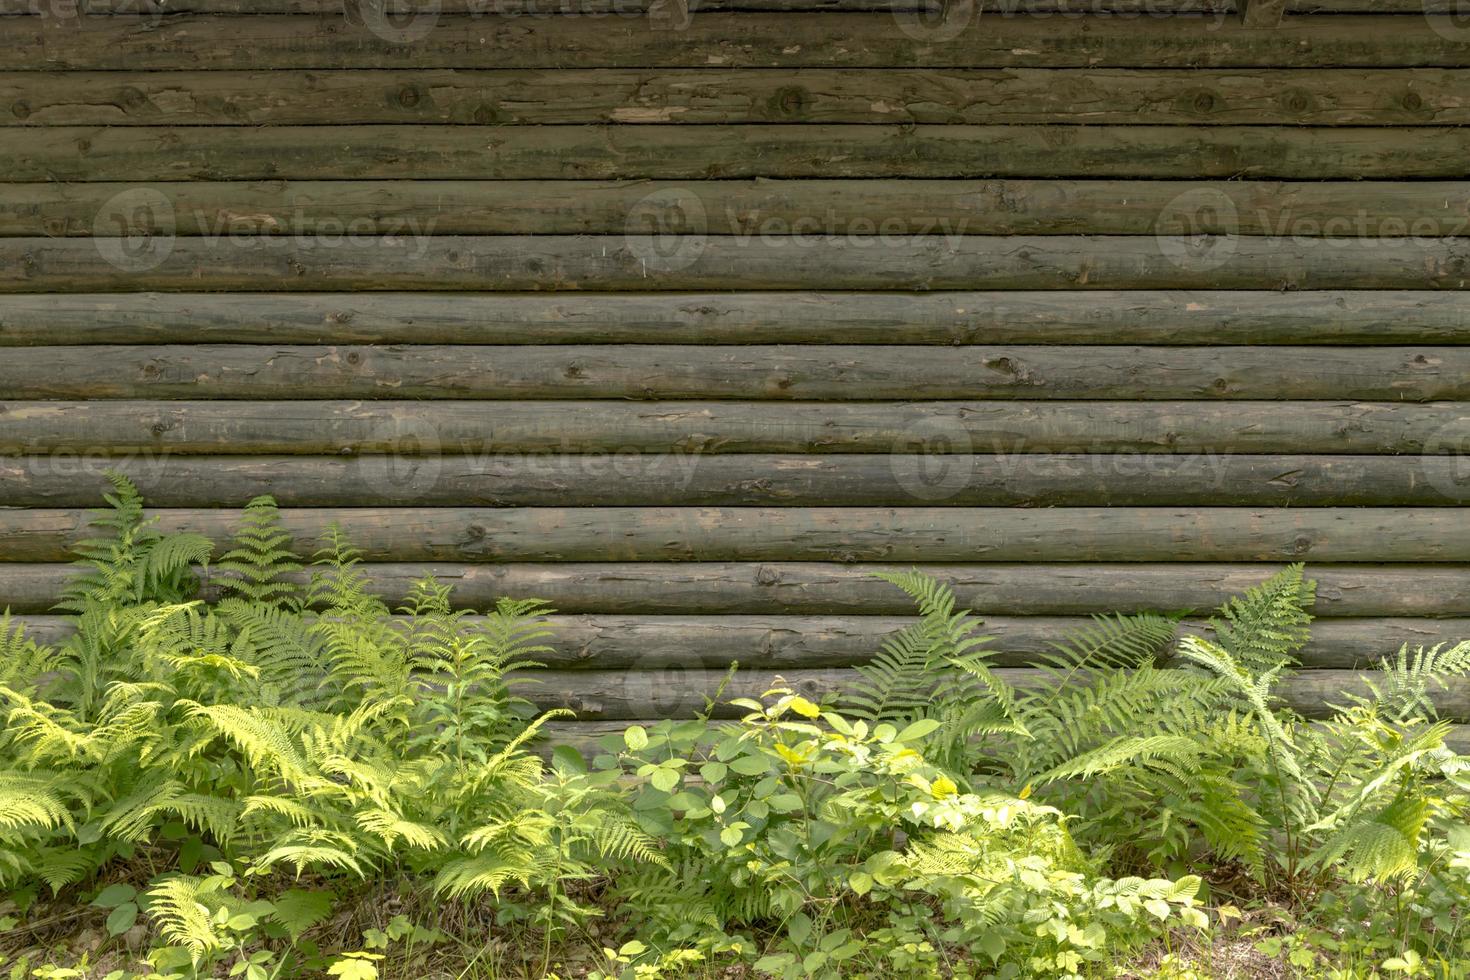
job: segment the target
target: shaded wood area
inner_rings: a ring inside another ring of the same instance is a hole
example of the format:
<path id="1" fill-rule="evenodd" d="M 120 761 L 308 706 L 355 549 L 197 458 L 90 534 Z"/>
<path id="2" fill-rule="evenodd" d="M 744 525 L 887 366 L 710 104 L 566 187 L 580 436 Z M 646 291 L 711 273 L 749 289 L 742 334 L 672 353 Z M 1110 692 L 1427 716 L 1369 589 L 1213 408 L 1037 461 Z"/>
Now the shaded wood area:
<path id="1" fill-rule="evenodd" d="M 675 453 L 695 458 L 707 453 L 1052 453 L 1405 454 L 1462 457 L 1470 429 L 1470 405 L 1457 402 L 1414 404 L 1359 402 L 912 402 L 908 403 L 614 402 L 525 402 L 247 401 L 12 401 L 0 404 L 0 454 L 137 456 L 144 464 L 172 454 L 372 454 L 439 455 L 500 453 L 581 454 Z"/>
<path id="2" fill-rule="evenodd" d="M 1470 347 L 1304 348 L 1236 347 L 1030 346 L 964 348 L 832 345 L 711 347 L 651 345 L 561 346 L 151 346 L 111 347 L 104 361 L 89 346 L 12 349 L 0 364 L 0 399 L 155 398 L 281 399 L 304 393 L 320 399 L 722 399 L 820 401 L 946 399 L 1122 400 L 1255 399 L 1402 401 L 1465 400 L 1470 394 Z"/>
<path id="3" fill-rule="evenodd" d="M 283 510 L 283 526 L 300 542 L 316 541 L 335 522 L 371 561 L 734 561 L 811 560 L 914 562 L 927 561 L 1191 561 L 1458 562 L 1470 553 L 1470 526 L 1460 508 L 1171 509 L 1167 508 L 979 508 L 917 507 L 897 508 L 536 507 L 532 508 L 305 508 Z M 86 510 L 36 509 L 0 511 L 0 552 L 10 561 L 53 562 L 64 560 L 78 541 L 90 533 Z M 225 545 L 238 521 L 235 513 L 221 510 L 157 509 L 158 530 L 193 532 Z"/>
<path id="4" fill-rule="evenodd" d="M 129 289 L 192 290 L 392 290 L 410 288 L 445 290 L 735 290 L 757 281 L 769 289 L 847 289 L 851 290 L 1265 288 L 1290 289 L 1463 289 L 1470 285 L 1470 238 L 1390 239 L 1266 239 L 1249 236 L 895 236 L 825 235 L 816 239 L 749 239 L 681 232 L 609 236 L 341 236 L 330 242 L 292 237 L 212 238 L 135 237 L 118 239 L 0 238 L 0 292 L 96 291 L 121 282 Z"/>
<path id="5" fill-rule="evenodd" d="M 1226 17 L 1105 16 L 1039 17 L 982 15 L 982 21 L 949 37 L 953 26 L 928 39 L 908 37 L 890 15 L 833 11 L 765 17 L 700 8 L 676 33 L 647 17 L 576 17 L 497 15 L 482 7 L 482 17 L 456 14 L 450 6 L 410 44 L 401 44 L 341 15 L 340 5 L 305 16 L 271 15 L 252 2 L 247 17 L 199 12 L 188 15 L 9 19 L 0 21 L 0 70 L 248 70 L 262 67 L 327 69 L 692 67 L 749 68 L 957 68 L 1066 67 L 1081 68 L 1470 67 L 1470 56 L 1454 16 L 1425 17 L 1419 0 L 1399 0 L 1413 8 L 1388 22 L 1377 16 L 1291 17 L 1271 31 L 1254 30 Z M 1363 10 L 1368 0 L 1328 0 Z M 1451 0 L 1431 0 L 1451 16 L 1456 13 Z M 184 9 L 172 0 L 169 11 Z"/>
<path id="6" fill-rule="evenodd" d="M 1228 234 L 1312 238 L 1461 238 L 1470 232 L 1470 182 L 1332 181 L 1328 182 L 1101 180 L 797 180 L 743 179 L 714 181 L 497 181 L 385 180 L 162 183 L 149 188 L 162 203 L 150 212 L 152 233 L 208 237 L 262 235 L 468 235 L 661 233 L 672 215 L 690 233 L 771 239 L 849 234 L 873 237 L 1055 234 L 1170 235 Z M 104 181 L 50 184 L 0 183 L 0 236 L 103 236 L 119 234 L 117 224 L 104 220 L 118 195 L 139 190 L 133 183 Z"/>
<path id="7" fill-rule="evenodd" d="M 685 126 L 623 124 L 520 127 L 354 125 L 245 127 L 189 126 L 54 126 L 0 143 L 0 170 L 11 182 L 332 179 L 556 179 L 913 178 L 1003 177 L 1227 179 L 1462 179 L 1470 175 L 1470 131 L 1459 127 L 1112 126 L 772 124 Z"/>
<path id="8" fill-rule="evenodd" d="M 0 497 L 13 506 L 89 506 L 107 489 L 106 471 L 124 472 L 156 507 L 230 507 L 258 495 L 272 495 L 282 506 L 532 506 L 552 499 L 563 505 L 840 506 L 935 504 L 958 506 L 1194 505 L 1239 506 L 1449 505 L 1470 502 L 1470 473 L 1455 456 L 1235 455 L 1220 452 L 1020 453 L 974 454 L 945 452 L 945 434 L 937 431 L 921 451 L 880 454 L 810 455 L 637 453 L 625 451 L 571 455 L 501 453 L 375 457 L 309 456 L 46 456 L 0 457 Z"/>
<path id="9" fill-rule="evenodd" d="M 756 69 L 644 70 L 607 68 L 528 71 L 504 70 L 299 72 L 283 69 L 265 71 L 0 73 L 1 125 L 311 125 L 328 118 L 334 124 L 473 124 L 680 123 L 1161 124 L 1461 125 L 1470 120 L 1470 72 L 1451 69 L 1282 69 L 1268 73 L 1212 69 Z"/>
<path id="10" fill-rule="evenodd" d="M 589 563 L 371 563 L 363 566 L 370 590 L 396 606 L 428 575 L 453 586 L 455 608 L 488 608 L 499 596 L 544 598 L 562 613 L 611 613 L 629 615 L 709 615 L 736 614 L 908 616 L 913 603 L 875 574 L 917 567 L 951 585 L 960 603 L 986 615 L 1086 617 L 1098 612 L 1183 611 L 1204 614 L 1280 569 L 1280 565 L 1212 563 L 1074 563 L 882 564 L 778 561 L 681 563 L 612 561 Z M 1328 619 L 1348 617 L 1407 619 L 1433 617 L 1470 618 L 1470 565 L 1345 565 L 1313 564 L 1310 574 L 1317 584 L 1314 614 Z M 0 606 L 21 613 L 47 613 L 73 567 L 65 564 L 0 563 Z M 220 593 L 210 570 L 199 569 L 206 595 Z"/>

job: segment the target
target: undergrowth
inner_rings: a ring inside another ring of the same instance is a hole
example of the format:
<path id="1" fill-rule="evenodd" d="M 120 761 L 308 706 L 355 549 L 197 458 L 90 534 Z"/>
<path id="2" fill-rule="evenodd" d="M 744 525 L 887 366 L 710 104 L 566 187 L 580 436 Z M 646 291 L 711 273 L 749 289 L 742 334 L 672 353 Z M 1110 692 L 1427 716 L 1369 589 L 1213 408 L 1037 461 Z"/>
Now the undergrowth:
<path id="1" fill-rule="evenodd" d="M 697 719 L 630 727 L 589 752 L 545 745 L 544 725 L 567 711 L 538 711 L 524 694 L 549 638 L 543 602 L 504 600 L 480 616 L 458 608 L 448 587 L 426 579 L 394 610 L 373 592 L 349 540 L 332 528 L 310 557 L 298 554 L 268 497 L 251 501 L 223 555 L 200 535 L 159 533 L 132 485 L 118 476 L 61 604 L 74 629 L 56 645 L 39 644 L 7 615 L 0 624 L 0 889 L 0 970 L 18 978 L 377 977 L 942 977 L 1223 976 L 1206 955 L 1216 943 L 1244 943 L 1258 959 L 1303 976 L 1467 976 L 1470 957 L 1460 911 L 1470 897 L 1470 775 L 1433 703 L 1436 691 L 1470 673 L 1470 643 L 1399 651 L 1310 721 L 1293 707 L 1293 673 L 1309 634 L 1314 586 L 1295 565 L 1227 603 L 1203 633 L 1162 615 L 1101 616 L 1023 671 L 997 669 L 994 647 L 946 585 L 915 571 L 884 576 L 916 601 L 917 621 L 887 641 L 845 690 L 818 704 L 774 678 L 762 696 L 720 703 Z M 195 570 L 208 564 L 217 595 L 202 600 Z"/>

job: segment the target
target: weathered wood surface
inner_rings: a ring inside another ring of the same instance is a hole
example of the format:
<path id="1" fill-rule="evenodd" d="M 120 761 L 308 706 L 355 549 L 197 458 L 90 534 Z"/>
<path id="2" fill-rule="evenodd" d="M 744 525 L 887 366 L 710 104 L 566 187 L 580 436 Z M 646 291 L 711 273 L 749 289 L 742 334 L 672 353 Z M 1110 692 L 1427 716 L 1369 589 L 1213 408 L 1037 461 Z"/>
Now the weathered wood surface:
<path id="1" fill-rule="evenodd" d="M 815 240 L 720 237 L 681 233 L 617 236 L 374 236 L 326 241 L 309 237 L 183 238 L 141 235 L 118 239 L 0 238 L 0 292 L 128 290 L 398 290 L 408 288 L 455 290 L 735 290 L 757 283 L 768 289 L 1111 289 L 1141 288 L 1336 289 L 1465 288 L 1470 285 L 1470 238 L 1394 239 L 1267 239 L 1244 236 L 983 236 L 946 238 L 940 235 L 889 238 L 834 235 Z"/>
<path id="2" fill-rule="evenodd" d="M 547 671 L 537 674 L 538 683 L 525 685 L 520 692 L 543 708 L 566 707 L 576 711 L 580 718 L 615 720 L 689 716 L 706 708 L 706 696 L 712 696 L 725 678 L 725 671 L 689 669 L 673 666 L 659 669 L 619 671 Z M 1308 670 L 1283 678 L 1276 691 L 1287 706 L 1312 718 L 1330 715 L 1329 703 L 1343 704 L 1349 692 L 1368 696 L 1360 671 L 1352 670 Z M 814 701 L 829 698 L 853 681 L 856 673 L 845 668 L 783 671 L 786 684 Z M 772 672 L 755 669 L 737 672 L 713 713 L 719 718 L 739 717 L 743 711 L 728 704 L 729 698 L 756 697 L 773 683 Z M 1455 721 L 1470 721 L 1470 683 L 1457 679 L 1445 690 L 1435 690 L 1430 694 L 1442 716 Z M 998 676 L 1019 687 L 1032 686 L 1047 679 L 1038 671 L 1025 668 L 998 668 Z"/>
<path id="3" fill-rule="evenodd" d="M 511 508 L 363 508 L 287 508 L 282 525 L 300 541 L 315 541 L 335 521 L 369 561 L 733 561 L 802 560 L 924 562 L 1011 561 L 1183 561 L 1470 562 L 1470 527 L 1461 508 L 1172 509 L 1168 508 L 714 508 L 673 507 Z M 0 510 L 0 554 L 12 562 L 63 561 L 88 532 L 89 513 L 72 509 Z M 239 519 L 236 511 L 165 509 L 156 511 L 161 531 L 190 531 L 225 543 Z"/>
<path id="4" fill-rule="evenodd" d="M 295 346 L 191 345 L 110 347 L 104 360 L 89 346 L 16 348 L 0 361 L 0 399 L 162 398 L 281 399 L 303 394 L 318 399 L 712 399 L 841 401 L 1006 399 L 1123 400 L 1253 399 L 1425 401 L 1470 399 L 1470 347 L 1281 348 L 1263 347 L 1012 346 L 986 347 L 800 345 L 719 347 L 622 344 L 589 346 Z"/>
<path id="5" fill-rule="evenodd" d="M 1325 402 L 1160 402 L 1156 403 L 974 402 L 874 403 L 570 402 L 144 402 L 120 400 L 91 402 L 12 402 L 0 404 L 0 455 L 137 455 L 143 463 L 179 453 L 242 455 L 352 453 L 378 454 L 593 453 L 1050 453 L 1413 454 L 1463 456 L 1470 434 L 1470 404 L 1447 402 L 1424 404 Z"/>
<path id="6" fill-rule="evenodd" d="M 343 14 L 354 23 L 369 17 L 416 15 L 426 18 L 444 13 L 477 16 L 508 16 L 673 19 L 676 15 L 658 0 L 447 0 L 431 3 L 426 0 L 376 0 L 370 5 L 360 0 L 344 5 L 332 0 L 2 0 L 0 13 L 57 16 L 62 14 L 129 15 L 192 12 L 272 14 Z M 1237 0 L 984 0 L 973 5 L 971 16 L 1013 17 L 1034 14 L 1168 16 L 1183 14 L 1241 12 L 1245 5 Z M 785 14 L 795 12 L 944 12 L 939 0 L 694 0 L 687 4 L 690 13 L 729 11 Z M 1455 9 L 1450 0 L 1286 0 L 1285 9 L 1301 13 L 1364 12 L 1406 14 Z"/>
<path id="7" fill-rule="evenodd" d="M 1385 127 L 930 125 L 901 126 L 756 124 L 700 127 L 642 125 L 518 127 L 435 126 L 117 127 L 49 127 L 0 143 L 0 173 L 12 181 L 86 181 L 338 179 L 729 179 L 745 177 L 854 178 L 1048 177 L 1105 178 L 1459 179 L 1470 175 L 1470 130 L 1458 127 Z"/>
<path id="8" fill-rule="evenodd" d="M 627 616 L 601 614 L 576 616 L 554 615 L 548 618 L 550 652 L 536 656 L 538 661 L 553 669 L 630 670 L 672 669 L 719 670 L 736 661 L 745 669 L 792 670 L 850 666 L 868 661 L 886 640 L 914 622 L 913 617 L 811 617 L 732 615 L 676 616 Z M 1328 621 L 1314 627 L 1312 639 L 1299 655 L 1302 666 L 1313 669 L 1369 668 L 1407 643 L 1412 647 L 1470 640 L 1470 619 L 1377 619 Z M 982 627 L 995 663 L 1008 666 L 1028 666 L 1043 663 L 1072 632 L 1094 625 L 1090 618 L 988 617 Z M 23 618 L 30 634 L 42 642 L 59 642 L 72 631 L 72 621 L 62 617 Z M 1179 635 L 1201 635 L 1208 631 L 1203 620 L 1182 622 Z"/>
<path id="9" fill-rule="evenodd" d="M 776 19 L 700 9 L 675 31 L 649 18 L 595 17 L 462 16 L 446 12 L 406 45 L 330 10 L 319 16 L 272 16 L 251 7 L 249 16 L 186 15 L 0 19 L 0 70 L 108 69 L 232 70 L 264 68 L 421 68 L 772 67 L 1100 67 L 1470 67 L 1470 48 L 1463 43 L 1457 18 L 1408 16 L 1387 22 L 1376 16 L 1291 17 L 1272 31 L 1247 30 L 1235 17 L 1028 17 L 987 15 L 957 32 L 940 21 L 941 29 L 911 37 L 889 15 L 854 13 L 789 14 Z"/>
<path id="10" fill-rule="evenodd" d="M 1217 69 L 737 69 L 661 70 L 604 68 L 559 70 L 269 71 L 0 73 L 0 126 L 195 125 L 431 124 L 521 125 L 599 123 L 1079 124 L 1256 125 L 1460 125 L 1470 121 L 1470 72 L 1452 69 L 1287 69 L 1247 72 Z"/>
<path id="11" fill-rule="evenodd" d="M 941 455 L 937 439 L 933 452 L 862 455 L 750 455 L 609 453 L 584 455 L 288 456 L 0 457 L 0 500 L 9 506 L 86 506 L 96 503 L 109 486 L 103 474 L 110 469 L 127 474 L 153 505 L 167 507 L 233 506 L 258 495 L 271 494 L 282 506 L 532 506 L 551 500 L 565 506 L 853 506 L 931 504 L 954 506 L 1219 506 L 1453 505 L 1470 503 L 1470 465 L 1463 456 L 1232 455 L 1209 452 L 1181 453 Z"/>
<path id="12" fill-rule="evenodd" d="M 452 586 L 454 608 L 486 609 L 501 597 L 541 597 L 566 614 L 673 615 L 905 616 L 914 613 L 911 601 L 875 573 L 918 567 L 951 585 L 960 603 L 984 616 L 1070 617 L 1163 610 L 1207 614 L 1231 596 L 1263 581 L 1282 566 L 1258 564 L 1043 564 L 895 565 L 781 561 L 753 563 L 706 562 L 670 564 L 665 562 L 527 563 L 376 563 L 362 565 L 370 590 L 398 608 L 416 583 L 429 576 Z M 1325 629 L 1328 620 L 1349 617 L 1414 622 L 1429 617 L 1470 618 L 1470 565 L 1330 565 L 1313 563 L 1308 572 L 1317 585 L 1314 615 L 1324 618 L 1313 630 Z M 0 607 L 31 615 L 49 611 L 74 568 L 69 564 L 0 563 Z M 216 595 L 209 569 L 199 571 L 206 595 Z M 1425 642 L 1406 632 L 1403 642 Z"/>
<path id="13" fill-rule="evenodd" d="M 720 181 L 302 181 L 162 183 L 149 187 L 157 204 L 148 208 L 148 225 L 155 233 L 195 236 L 394 234 L 398 235 L 639 234 L 685 229 L 711 235 L 812 238 L 825 235 L 1006 235 L 1061 234 L 1119 235 L 1234 234 L 1283 238 L 1455 237 L 1470 234 L 1470 181 L 1345 181 L 1331 182 L 1082 180 L 755 180 Z M 119 210 L 117 194 L 139 192 L 137 184 L 107 181 L 88 183 L 0 183 L 0 236 L 116 236 L 120 229 L 105 217 Z"/>
<path id="14" fill-rule="evenodd" d="M 0 294 L 0 345 L 229 343 L 458 344 L 679 343 L 683 344 L 838 343 L 970 344 L 979 343 L 1092 344 L 1104 337 L 1109 343 L 1161 345 L 1401 344 L 1470 345 L 1470 296 L 1454 291 L 1096 291 L 1077 296 L 1055 291 L 942 292 L 938 293 L 475 294 L 393 293 L 296 294 L 258 293 L 227 295 L 158 293 Z"/>

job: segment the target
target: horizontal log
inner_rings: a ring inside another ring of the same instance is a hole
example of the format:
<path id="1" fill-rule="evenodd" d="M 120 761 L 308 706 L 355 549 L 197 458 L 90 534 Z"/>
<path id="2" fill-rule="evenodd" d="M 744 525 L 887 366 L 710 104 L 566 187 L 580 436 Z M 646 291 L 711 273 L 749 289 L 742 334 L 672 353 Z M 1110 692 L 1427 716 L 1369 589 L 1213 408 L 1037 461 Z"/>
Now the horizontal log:
<path id="1" fill-rule="evenodd" d="M 1342 399 L 1424 401 L 1470 399 L 1470 348 L 1024 346 L 984 347 L 799 345 L 718 347 L 654 345 L 568 346 L 335 346 L 152 345 L 110 347 L 104 361 L 91 346 L 15 348 L 0 363 L 0 399 L 160 398 L 283 399 L 305 393 L 317 399 L 703 399 L 792 400 L 1033 399 L 1037 400 Z"/>
<path id="2" fill-rule="evenodd" d="M 0 238 L 0 292 L 57 292 L 107 289 L 218 290 L 573 289 L 638 291 L 748 289 L 753 282 L 767 289 L 1118 289 L 1141 288 L 1333 289 L 1464 288 L 1470 283 L 1470 238 L 1281 240 L 1241 236 L 1047 236 L 957 237 L 929 236 L 746 239 L 681 233 L 613 236 L 391 236 L 339 239 L 253 237 L 208 239 L 142 235 L 92 240 L 72 238 Z"/>
<path id="3" fill-rule="evenodd" d="M 1470 438 L 1470 406 L 1451 402 L 1424 404 L 1324 402 L 1160 402 L 1156 403 L 974 402 L 875 403 L 595 402 L 255 402 L 25 401 L 0 404 L 0 456 L 20 454 L 134 456 L 146 464 L 178 454 L 244 455 L 321 454 L 654 453 L 1046 453 L 1412 454 L 1462 456 Z"/>
<path id="4" fill-rule="evenodd" d="M 308 508 L 283 510 L 283 526 L 299 541 L 315 541 L 335 521 L 369 561 L 733 561 L 810 560 L 914 562 L 1019 561 L 1189 561 L 1470 562 L 1470 526 L 1460 508 L 1325 508 L 1292 510 L 1129 508 L 712 508 L 538 508 Z M 0 559 L 18 562 L 64 561 L 90 531 L 88 512 L 71 509 L 0 510 Z M 238 523 L 238 513 L 225 510 L 165 509 L 156 511 L 161 531 L 192 531 L 224 544 Z"/>
<path id="5" fill-rule="evenodd" d="M 0 345 L 217 343 L 506 344 L 637 343 L 728 344 L 788 343 L 963 344 L 986 343 L 1199 345 L 1314 344 L 1470 344 L 1470 297 L 1454 291 L 1207 291 L 1163 292 L 1098 290 L 1080 296 L 1061 292 L 826 293 L 608 294 L 259 293 L 230 295 L 154 293 L 0 295 Z"/>
<path id="6" fill-rule="evenodd" d="M 564 506 L 854 506 L 927 504 L 953 506 L 1328 506 L 1391 505 L 1436 506 L 1470 503 L 1470 468 L 1464 456 L 1234 455 L 1214 453 L 1020 454 L 977 455 L 929 453 L 920 444 L 904 454 L 801 456 L 610 453 L 577 455 L 507 454 L 414 457 L 188 456 L 103 457 L 55 456 L 0 457 L 0 501 L 22 507 L 88 506 L 102 499 L 110 469 L 128 475 L 153 505 L 168 507 L 237 506 L 254 496 L 270 494 L 283 506 L 534 506 L 552 501 Z"/>
<path id="7" fill-rule="evenodd" d="M 702 234 L 760 237 L 844 235 L 1235 234 L 1281 238 L 1457 237 L 1470 234 L 1470 183 L 1441 181 L 1288 183 L 1269 181 L 1018 180 L 915 180 L 529 181 L 310 181 L 162 183 L 150 187 L 147 226 L 154 233 L 205 237 L 271 235 L 334 237 L 380 235 L 625 234 L 681 228 Z M 0 183 L 0 236 L 117 236 L 118 194 L 141 199 L 137 184 L 104 181 L 91 183 Z"/>
<path id="8" fill-rule="evenodd" d="M 535 675 L 538 683 L 525 685 L 520 692 L 543 708 L 564 707 L 574 710 L 581 719 L 620 720 L 646 718 L 686 718 L 702 711 L 726 679 L 724 670 L 694 670 L 672 667 L 642 671 L 546 671 Z M 1369 695 L 1360 672 L 1352 670 L 1308 670 L 1283 678 L 1275 691 L 1285 705 L 1311 718 L 1330 715 L 1330 704 L 1344 704 L 1349 693 Z M 785 684 L 813 700 L 829 700 L 856 678 L 855 671 L 838 668 L 783 671 Z M 729 704 L 729 699 L 757 697 L 776 681 L 768 670 L 738 671 L 714 707 L 715 718 L 739 717 L 744 711 Z M 1470 684 L 1461 679 L 1450 682 L 1448 688 L 1430 694 L 1443 718 L 1470 721 Z M 997 675 L 1019 687 L 1029 687 L 1047 679 L 1038 671 L 1022 668 L 1000 668 Z"/>
<path id="9" fill-rule="evenodd" d="M 134 16 L 183 12 L 312 15 L 345 12 L 334 0 L 2 0 L 0 15 L 35 14 L 50 16 L 85 14 Z M 1183 14 L 1221 14 L 1239 12 L 1244 6 L 1236 0 L 984 0 L 974 6 L 977 14 L 1008 17 L 1042 14 L 1141 16 L 1167 17 Z M 679 27 L 676 15 L 654 0 L 444 0 L 431 8 L 449 15 L 547 17 L 585 17 L 610 20 L 644 18 L 670 20 Z M 775 13 L 834 12 L 940 13 L 943 6 L 936 0 L 695 0 L 688 4 L 690 14 L 723 11 Z M 1384 14 L 1418 14 L 1427 10 L 1453 12 L 1452 0 L 1285 0 L 1279 5 L 1288 11 L 1304 13 L 1369 12 Z M 361 22 L 379 9 L 383 15 L 428 14 L 423 0 L 386 0 L 368 9 L 359 4 L 344 9 L 349 22 Z"/>
<path id="10" fill-rule="evenodd" d="M 908 34 L 887 14 L 827 12 L 763 18 L 715 11 L 700 3 L 697 15 L 677 22 L 677 33 L 647 17 L 463 16 L 446 11 L 430 23 L 418 21 L 412 44 L 340 14 L 340 6 L 313 16 L 276 16 L 260 12 L 252 1 L 247 16 L 190 15 L 12 19 L 0 22 L 0 70 L 106 69 L 139 70 L 297 68 L 487 68 L 706 67 L 1099 67 L 1470 67 L 1470 50 L 1460 41 L 1458 20 L 1423 16 L 1418 0 L 1403 0 L 1414 5 L 1411 15 L 1387 23 L 1375 16 L 1289 17 L 1273 31 L 1248 30 L 1235 18 L 1077 16 L 1065 18 L 985 15 L 979 24 L 939 22 L 940 30 Z M 1357 0 L 1326 0 L 1337 6 Z"/>
<path id="11" fill-rule="evenodd" d="M 1470 121 L 1470 72 L 1452 69 L 1284 69 L 1248 73 L 1223 69 L 731 69 L 661 70 L 607 68 L 547 70 L 294 71 L 0 72 L 0 126 L 417 124 L 528 125 L 599 123 L 1109 124 L 1226 125 L 1460 125 Z"/>
<path id="12" fill-rule="evenodd" d="M 363 565 L 370 590 L 398 608 L 416 583 L 429 576 L 453 587 L 454 608 L 485 609 L 502 597 L 541 597 L 565 614 L 674 615 L 904 616 L 913 614 L 913 602 L 875 573 L 917 567 L 951 585 L 960 604 L 985 616 L 1085 616 L 1162 610 L 1205 614 L 1279 570 L 1280 566 L 1252 564 L 1050 564 L 896 565 L 783 562 L 741 563 L 602 562 L 598 563 L 379 563 Z M 1389 617 L 1404 622 L 1430 617 L 1470 618 L 1470 565 L 1313 565 L 1307 574 L 1317 583 L 1314 615 L 1328 619 Z M 31 615 L 49 611 L 74 568 L 71 564 L 0 564 L 0 607 Z M 217 597 L 210 570 L 199 570 L 206 596 Z"/>
<path id="13" fill-rule="evenodd" d="M 1470 176 L 1470 131 L 1460 127 L 1082 126 L 882 126 L 834 124 L 683 127 L 632 125 L 475 128 L 471 126 L 49 127 L 0 144 L 0 170 L 11 182 L 92 181 L 339 179 L 730 179 L 746 177 L 837 178 L 1079 177 L 1106 178 L 1456 179 Z"/>
<path id="14" fill-rule="evenodd" d="M 605 670 L 720 670 L 735 661 L 751 669 L 789 670 L 850 666 L 867 662 L 884 642 L 915 621 L 910 617 L 807 617 L 732 615 L 720 616 L 624 616 L 602 614 L 548 617 L 550 651 L 535 658 L 549 668 Z M 1299 655 L 1302 666 L 1313 668 L 1369 668 L 1407 643 L 1412 647 L 1470 640 L 1470 620 L 1384 619 L 1328 621 L 1314 626 L 1312 639 Z M 1076 631 L 1095 625 L 1087 618 L 989 617 L 981 628 L 996 665 L 1027 666 L 1041 663 Z M 75 628 L 68 617 L 22 617 L 29 635 L 44 643 L 62 642 Z M 1179 635 L 1202 635 L 1209 629 L 1203 621 L 1183 622 Z"/>

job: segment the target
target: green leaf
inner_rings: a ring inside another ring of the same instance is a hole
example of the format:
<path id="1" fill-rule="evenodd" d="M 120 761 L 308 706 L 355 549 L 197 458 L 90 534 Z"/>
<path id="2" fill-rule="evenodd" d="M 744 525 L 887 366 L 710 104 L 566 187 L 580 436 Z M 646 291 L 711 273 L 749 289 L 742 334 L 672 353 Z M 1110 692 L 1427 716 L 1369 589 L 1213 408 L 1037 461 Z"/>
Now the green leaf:
<path id="1" fill-rule="evenodd" d="M 588 765 L 584 756 L 576 747 L 568 745 L 558 745 L 552 749 L 552 762 L 555 767 L 565 772 L 576 773 L 587 773 Z"/>
<path id="2" fill-rule="evenodd" d="M 902 742 L 910 742 L 924 738 L 941 727 L 941 722 L 928 718 L 915 721 L 907 726 L 895 736 L 895 741 Z"/>
<path id="3" fill-rule="evenodd" d="M 766 773 L 770 767 L 769 760 L 761 756 L 746 755 L 736 759 L 729 764 L 729 768 L 736 773 L 749 776 Z"/>
<path id="4" fill-rule="evenodd" d="M 649 778 L 652 785 L 663 792 L 670 792 L 677 786 L 680 780 L 680 775 L 677 770 L 661 767 L 654 770 Z"/>
<path id="5" fill-rule="evenodd" d="M 700 767 L 700 776 L 708 783 L 717 783 L 725 779 L 728 773 L 728 766 L 723 763 L 717 762 L 709 762 Z"/>
<path id="6" fill-rule="evenodd" d="M 801 798 L 792 792 L 773 796 L 767 801 L 771 809 L 779 813 L 788 813 L 802 809 L 803 805 Z"/>
<path id="7" fill-rule="evenodd" d="M 636 752 L 645 749 L 649 743 L 647 731 L 641 726 L 633 726 L 624 731 L 624 741 L 629 750 Z"/>
<path id="8" fill-rule="evenodd" d="M 855 893 L 860 896 L 868 894 L 871 890 L 874 884 L 873 878 L 865 872 L 857 871 L 851 874 L 848 879 L 849 888 Z"/>
<path id="9" fill-rule="evenodd" d="M 726 827 L 720 831 L 720 841 L 728 848 L 733 848 L 740 844 L 743 838 L 743 834 L 740 829 L 733 827 Z"/>
<path id="10" fill-rule="evenodd" d="M 116 906 L 108 916 L 106 920 L 106 930 L 109 936 L 118 936 L 128 931 L 136 922 L 139 912 L 138 906 L 133 901 Z"/>
<path id="11" fill-rule="evenodd" d="M 94 898 L 92 905 L 103 908 L 114 908 L 133 901 L 138 893 L 136 888 L 128 884 L 118 883 L 107 887 Z"/>

